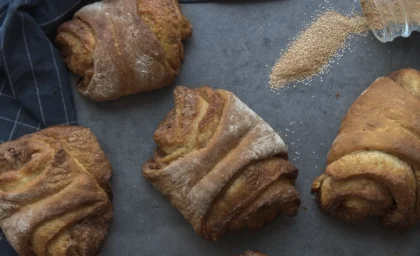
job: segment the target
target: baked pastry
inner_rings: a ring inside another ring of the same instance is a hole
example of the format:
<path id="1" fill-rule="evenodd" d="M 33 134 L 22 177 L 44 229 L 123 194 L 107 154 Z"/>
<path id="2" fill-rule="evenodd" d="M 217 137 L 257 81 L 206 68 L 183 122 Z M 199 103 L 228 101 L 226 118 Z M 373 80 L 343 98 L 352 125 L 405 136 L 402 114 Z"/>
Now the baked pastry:
<path id="1" fill-rule="evenodd" d="M 43 130 L 39 132 L 25 136 L 17 140 L 0 144 L 0 226 L 8 240 L 19 255 L 56 256 L 87 256 L 96 255 L 106 235 L 113 213 L 112 205 L 110 201 L 111 193 L 109 180 L 111 176 L 111 167 L 95 137 L 88 128 L 64 126 L 58 126 Z"/>
<path id="2" fill-rule="evenodd" d="M 258 251 L 253 250 L 249 250 L 247 251 L 243 254 L 237 256 L 268 256 Z"/>
<path id="3" fill-rule="evenodd" d="M 328 155 L 328 165 L 324 174 L 317 178 L 313 184 L 312 191 L 316 196 L 319 205 L 324 211 L 345 221 L 357 221 L 372 216 L 381 217 L 384 225 L 392 229 L 403 230 L 420 221 L 420 187 L 418 182 L 420 162 L 420 72 L 410 69 L 406 69 L 395 72 L 388 77 L 378 78 L 351 106 L 342 123 L 338 135 L 333 144 Z"/>
<path id="4" fill-rule="evenodd" d="M 222 90 L 213 90 L 209 87 L 190 89 L 178 86 L 175 90 L 175 107 L 166 117 L 155 132 L 154 139 L 158 146 L 154 156 L 143 168 L 143 175 L 152 182 L 155 187 L 163 193 L 191 224 L 198 235 L 207 240 L 220 240 L 227 231 L 237 230 L 243 227 L 258 228 L 271 221 L 281 212 L 291 216 L 296 215 L 300 202 L 299 195 L 294 186 L 298 171 L 287 159 L 287 148 L 280 136 L 265 122 L 234 95 L 230 92 Z"/>
<path id="5" fill-rule="evenodd" d="M 58 28 L 56 40 L 66 63 L 70 70 L 81 77 L 77 84 L 78 89 L 81 94 L 92 100 L 101 101 L 116 99 L 122 96 L 161 88 L 172 83 L 179 71 L 184 55 L 182 41 L 192 35 L 192 28 L 189 22 L 182 14 L 177 0 L 106 0 L 85 6 L 75 13 L 73 20 L 64 23 Z"/>

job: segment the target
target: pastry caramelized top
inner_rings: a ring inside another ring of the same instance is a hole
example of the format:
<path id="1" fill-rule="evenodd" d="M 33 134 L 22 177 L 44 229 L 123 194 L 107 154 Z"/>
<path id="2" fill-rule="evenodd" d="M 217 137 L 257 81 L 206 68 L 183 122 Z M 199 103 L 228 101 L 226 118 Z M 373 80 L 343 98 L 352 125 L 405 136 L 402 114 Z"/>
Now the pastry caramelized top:
<path id="1" fill-rule="evenodd" d="M 343 156 L 361 150 L 373 149 L 388 153 L 398 157 L 403 160 L 420 166 L 420 145 L 419 141 L 420 137 L 420 128 L 415 120 L 420 119 L 420 100 L 416 95 L 420 95 L 420 72 L 410 69 L 405 69 L 393 73 L 388 77 L 378 78 L 353 104 L 344 118 L 337 137 L 328 155 L 328 162 L 331 163 Z"/>
<path id="2" fill-rule="evenodd" d="M 92 175 L 102 187 L 106 187 L 109 182 L 112 172 L 110 163 L 103 152 L 96 138 L 88 128 L 73 126 L 59 126 L 48 128 L 36 133 L 24 136 L 17 140 L 0 144 L 0 179 L 9 176 L 17 177 L 22 176 L 21 171 L 25 172 L 27 166 L 37 166 L 37 168 L 46 167 L 42 163 L 48 164 L 48 159 L 51 160 L 56 152 L 60 150 L 65 150 L 69 154 Z M 23 180 L 28 180 L 28 177 Z"/>
<path id="3" fill-rule="evenodd" d="M 158 147 L 153 158 L 143 166 L 143 173 L 172 203 L 192 225 L 195 231 L 205 239 L 214 241 L 222 238 L 226 232 L 240 229 L 244 227 L 259 228 L 271 221 L 280 213 L 285 213 L 291 216 L 296 215 L 300 203 L 299 195 L 294 186 L 297 170 L 287 159 L 287 148 L 280 136 L 265 122 L 232 93 L 224 90 L 214 90 L 209 87 L 190 89 L 180 86 L 175 89 L 175 106 L 156 130 L 154 138 Z"/>
<path id="4" fill-rule="evenodd" d="M 388 77 L 379 78 L 353 103 L 342 122 L 339 132 L 328 154 L 328 165 L 324 174 L 315 180 L 312 187 L 312 192 L 317 194 L 317 199 L 322 209 L 335 216 L 346 221 L 355 221 L 364 219 L 369 216 L 381 216 L 385 226 L 398 230 L 404 230 L 420 221 L 420 185 L 418 181 L 420 166 L 420 107 L 420 72 L 410 69 L 405 69 L 393 73 Z"/>
<path id="5" fill-rule="evenodd" d="M 167 0 L 163 1 L 149 0 L 138 0 L 138 11 L 141 18 L 149 27 L 159 41 L 165 53 L 166 58 L 173 70 L 177 73 L 181 65 L 181 62 L 184 55 L 183 51 L 182 40 L 191 37 L 192 33 L 192 27 L 188 20 L 181 12 L 178 0 Z"/>
<path id="6" fill-rule="evenodd" d="M 75 13 L 73 20 L 64 23 L 58 28 L 56 40 L 66 63 L 70 70 L 81 77 L 78 83 L 78 89 L 84 96 L 97 101 L 110 100 L 126 95 L 160 88 L 169 84 L 174 80 L 179 71 L 184 55 L 182 41 L 192 35 L 192 28 L 188 20 L 182 14 L 177 0 L 109 0 L 97 2 L 86 6 Z"/>
<path id="7" fill-rule="evenodd" d="M 0 226 L 11 244 L 20 255 L 35 255 L 39 256 L 56 255 L 88 256 L 96 254 L 106 235 L 113 213 L 110 198 L 112 194 L 109 180 L 111 176 L 111 167 L 93 134 L 87 128 L 64 126 L 58 126 L 43 130 L 39 132 L 25 136 L 17 140 L 0 144 Z"/>
<path id="8" fill-rule="evenodd" d="M 226 95 L 213 90 L 209 87 L 205 87 L 195 90 L 191 90 L 181 87 L 177 87 L 174 92 L 175 98 L 175 108 L 171 110 L 164 120 L 159 126 L 155 133 L 154 138 L 158 146 L 160 151 L 166 155 L 162 158 L 158 158 L 158 162 L 165 163 L 176 160 L 178 158 L 195 150 L 205 147 L 214 134 L 219 124 L 223 111 Z"/>

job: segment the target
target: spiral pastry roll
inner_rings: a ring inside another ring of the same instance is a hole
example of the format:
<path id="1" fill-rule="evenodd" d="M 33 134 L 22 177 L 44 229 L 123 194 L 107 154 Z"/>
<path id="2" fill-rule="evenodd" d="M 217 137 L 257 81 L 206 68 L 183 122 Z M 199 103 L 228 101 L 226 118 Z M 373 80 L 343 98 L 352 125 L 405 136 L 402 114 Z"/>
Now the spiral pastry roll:
<path id="1" fill-rule="evenodd" d="M 77 86 L 81 94 L 92 100 L 98 101 L 111 100 L 126 95 L 157 89 L 169 84 L 177 77 L 184 55 L 182 41 L 191 36 L 192 30 L 190 23 L 182 14 L 177 0 L 105 0 L 85 6 L 75 14 L 73 20 L 63 23 L 58 29 L 56 39 L 58 45 L 69 69 L 81 77 Z"/>
<path id="2" fill-rule="evenodd" d="M 378 78 L 351 106 L 342 123 L 338 135 L 333 144 L 328 155 L 328 163 L 325 173 L 316 179 L 312 187 L 312 191 L 316 196 L 319 206 L 326 212 L 338 218 L 348 222 L 361 220 L 371 216 L 381 217 L 384 225 L 392 229 L 404 230 L 420 221 L 419 180 L 420 150 L 420 72 L 410 69 L 406 69 L 395 72 L 388 77 Z"/>
<path id="3" fill-rule="evenodd" d="M 47 128 L 40 132 L 23 137 L 17 140 L 0 144 L 0 226 L 8 240 L 20 256 L 87 256 L 96 255 L 107 233 L 113 212 L 110 200 L 111 192 L 109 181 L 111 174 L 111 168 L 95 137 L 88 129 L 79 127 L 59 127 Z"/>
<path id="4" fill-rule="evenodd" d="M 299 195 L 294 186 L 294 181 L 299 171 L 287 160 L 287 148 L 280 136 L 265 122 L 234 95 L 230 92 L 222 90 L 213 90 L 208 87 L 193 90 L 178 86 L 175 90 L 175 106 L 156 130 L 154 138 L 158 146 L 154 156 L 143 168 L 143 175 L 152 182 L 155 187 L 163 193 L 191 224 L 198 235 L 208 240 L 220 240 L 227 231 L 237 230 L 243 227 L 258 228 L 271 221 L 281 212 L 291 216 L 296 215 L 300 202 Z"/>

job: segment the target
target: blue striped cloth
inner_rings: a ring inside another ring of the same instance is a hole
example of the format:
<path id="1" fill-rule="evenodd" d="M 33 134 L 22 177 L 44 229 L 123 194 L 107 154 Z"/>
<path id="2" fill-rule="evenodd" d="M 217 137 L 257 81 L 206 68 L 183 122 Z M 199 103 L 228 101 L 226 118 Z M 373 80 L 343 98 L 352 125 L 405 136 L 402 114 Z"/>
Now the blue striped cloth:
<path id="1" fill-rule="evenodd" d="M 35 132 L 45 127 L 60 124 L 76 124 L 76 116 L 70 86 L 70 76 L 58 51 L 52 42 L 57 26 L 65 20 L 71 18 L 74 12 L 82 6 L 93 1 L 71 0 L 60 1 L 54 0 L 0 0 L 0 142 L 17 138 L 25 134 Z"/>

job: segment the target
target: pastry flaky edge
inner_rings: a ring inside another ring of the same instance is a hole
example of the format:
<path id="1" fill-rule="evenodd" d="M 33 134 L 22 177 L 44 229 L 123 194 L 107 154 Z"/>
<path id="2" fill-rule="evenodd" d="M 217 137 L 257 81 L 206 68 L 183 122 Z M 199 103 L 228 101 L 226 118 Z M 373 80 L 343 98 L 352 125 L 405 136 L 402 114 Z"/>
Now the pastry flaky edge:
<path id="1" fill-rule="evenodd" d="M 281 212 L 291 216 L 296 215 L 300 202 L 299 195 L 293 184 L 299 171 L 287 160 L 287 148 L 280 136 L 264 121 L 233 94 L 223 90 L 214 90 L 209 87 L 192 89 L 180 86 L 175 89 L 175 105 L 155 132 L 154 139 L 158 146 L 154 156 L 143 168 L 143 175 L 152 182 L 155 187 L 168 198 L 190 223 L 198 235 L 205 239 L 214 241 L 222 238 L 226 232 L 240 229 L 244 227 L 257 228 L 274 219 Z"/>
<path id="2" fill-rule="evenodd" d="M 312 186 L 312 193 L 316 193 L 316 199 L 322 210 L 342 220 L 349 222 L 362 220 L 370 216 L 379 216 L 386 227 L 397 230 L 404 230 L 420 221 L 420 185 L 419 181 L 420 155 L 420 72 L 412 69 L 405 69 L 393 73 L 388 77 L 379 78 L 353 103 L 342 122 L 338 135 L 333 144 L 328 155 L 328 163 L 325 173 L 316 179 Z"/>
<path id="3" fill-rule="evenodd" d="M 94 101 L 102 101 L 115 99 L 125 95 L 158 89 L 172 83 L 179 72 L 184 55 L 183 41 L 192 35 L 192 27 L 188 20 L 181 12 L 180 6 L 177 0 L 104 0 L 86 6 L 76 12 L 73 19 L 62 24 L 57 31 L 56 42 L 69 69 L 80 77 L 77 87 L 81 94 Z"/>
<path id="4" fill-rule="evenodd" d="M 113 214 L 111 199 L 110 177 L 112 173 L 111 166 L 96 139 L 89 129 L 75 126 L 56 126 L 23 137 L 16 140 L 0 144 L 0 225 L 7 239 L 20 256 L 87 256 L 96 255 L 107 233 Z"/>

